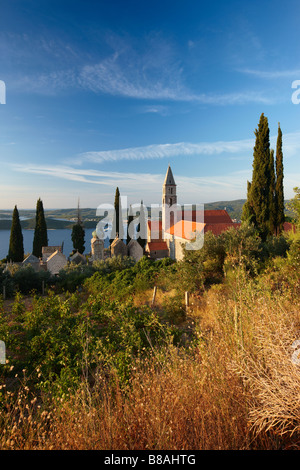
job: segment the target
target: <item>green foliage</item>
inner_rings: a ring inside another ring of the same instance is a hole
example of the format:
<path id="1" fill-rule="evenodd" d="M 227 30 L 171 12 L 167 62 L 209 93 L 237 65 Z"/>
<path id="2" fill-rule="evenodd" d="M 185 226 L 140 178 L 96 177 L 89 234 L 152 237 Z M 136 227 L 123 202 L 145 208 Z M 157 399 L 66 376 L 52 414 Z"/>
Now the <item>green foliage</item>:
<path id="1" fill-rule="evenodd" d="M 19 217 L 19 213 L 16 205 L 13 212 L 12 224 L 11 229 L 10 240 L 9 244 L 8 261 L 17 262 L 22 262 L 24 258 L 24 252 L 23 239 L 22 230 Z"/>
<path id="2" fill-rule="evenodd" d="M 5 293 L 6 297 L 10 297 L 13 296 L 15 288 L 14 284 L 13 279 L 10 272 L 3 263 L 1 266 L 0 264 L 0 294 L 3 294 L 4 290 L 3 289 L 5 286 Z"/>
<path id="3" fill-rule="evenodd" d="M 91 265 L 70 265 L 63 269 L 55 279 L 50 277 L 48 273 L 37 273 L 29 266 L 25 268 L 13 265 L 8 269 L 0 265 L 0 285 L 11 286 L 16 295 L 8 310 L 4 310 L 4 302 L 0 301 L 0 338 L 5 342 L 10 363 L 1 369 L 2 376 L 10 381 L 25 368 L 32 387 L 56 395 L 66 393 L 76 387 L 83 377 L 91 383 L 95 374 L 102 373 L 108 380 L 117 374 L 122 385 L 130 383 L 131 372 L 138 359 L 147 358 L 154 351 L 162 349 L 166 343 L 184 347 L 185 322 L 187 318 L 184 305 L 184 291 L 203 291 L 216 284 L 223 288 L 222 282 L 226 279 L 225 287 L 229 288 L 229 280 L 254 278 L 251 282 L 259 284 L 262 270 L 266 272 L 266 279 L 270 280 L 269 292 L 291 282 L 296 293 L 299 268 L 299 234 L 292 236 L 270 237 L 263 243 L 253 225 L 244 224 L 238 229 L 231 229 L 216 237 L 210 232 L 206 234 L 203 248 L 199 250 L 186 250 L 183 261 L 175 262 L 168 258 L 155 261 L 144 256 L 137 264 L 131 257 L 118 257 L 100 261 Z M 165 289 L 158 305 L 151 307 L 140 301 L 143 292 L 154 287 Z M 48 284 L 55 283 L 56 293 L 49 289 L 43 297 L 39 295 L 42 279 Z M 30 292 L 30 298 L 22 297 Z"/>
<path id="4" fill-rule="evenodd" d="M 99 263 L 95 266 L 96 271 L 91 278 L 87 279 L 85 283 L 85 287 L 89 292 L 94 294 L 100 291 L 105 291 L 107 295 L 119 300 L 125 300 L 136 293 L 145 291 L 146 289 L 153 288 L 158 277 L 161 272 L 173 263 L 170 259 L 166 259 L 157 261 L 151 260 L 144 256 L 136 263 L 130 258 L 115 257 Z"/>
<path id="5" fill-rule="evenodd" d="M 18 374 L 25 368 L 33 387 L 53 393 L 66 393 L 70 387 L 76 387 L 82 376 L 91 377 L 100 366 L 108 374 L 113 371 L 117 373 L 122 383 L 126 383 L 129 377 L 130 370 L 136 358 L 174 336 L 174 329 L 162 324 L 157 315 L 149 306 L 136 307 L 130 300 L 119 302 L 102 291 L 94 294 L 89 294 L 86 300 L 77 293 L 65 296 L 55 295 L 51 292 L 45 297 L 34 296 L 30 306 L 26 307 L 21 293 L 16 295 L 11 312 L 7 320 L 0 316 L 0 337 L 5 341 L 10 360 L 9 366 L 4 366 L 4 375 L 8 378 Z M 13 364 L 14 371 L 9 370 Z"/>
<path id="6" fill-rule="evenodd" d="M 300 265 L 300 233 L 299 228 L 296 233 L 290 234 L 289 240 L 290 244 L 289 250 L 287 254 L 288 261 L 290 265 L 294 267 L 299 269 Z"/>
<path id="7" fill-rule="evenodd" d="M 239 229 L 232 228 L 224 232 L 219 236 L 215 236 L 210 232 L 205 235 L 204 244 L 202 250 L 192 251 L 185 250 L 184 260 L 178 266 L 182 289 L 192 291 L 202 290 L 206 287 L 210 285 L 222 282 L 224 275 L 237 268 L 241 268 L 251 276 L 257 275 L 259 271 L 263 269 L 268 260 L 276 256 L 286 256 L 289 248 L 289 242 L 287 238 L 283 236 L 279 237 L 270 237 L 263 243 L 259 234 L 254 225 L 243 223 Z"/>
<path id="8" fill-rule="evenodd" d="M 297 228 L 299 231 L 300 227 L 300 187 L 295 187 L 294 189 L 295 195 L 293 199 L 291 199 L 287 205 L 289 210 L 291 211 L 293 215 L 294 221 L 297 225 Z"/>
<path id="9" fill-rule="evenodd" d="M 47 227 L 44 212 L 43 204 L 40 197 L 37 202 L 36 209 L 35 229 L 34 233 L 33 244 L 33 252 L 32 250 L 33 255 L 39 258 L 42 256 L 42 246 L 48 246 Z"/>
<path id="10" fill-rule="evenodd" d="M 258 268 L 262 250 L 261 241 L 257 231 L 254 226 L 244 223 L 239 229 L 231 228 L 222 234 L 222 238 L 226 255 L 224 262 L 224 269 L 227 271 L 238 266 L 241 267 L 247 271 L 252 275 L 256 273 Z"/>
<path id="11" fill-rule="evenodd" d="M 51 274 L 45 271 L 37 272 L 30 266 L 25 266 L 16 271 L 13 276 L 13 280 L 15 287 L 15 289 L 23 294 L 27 294 L 33 291 L 42 292 L 42 283 L 44 283 L 45 287 L 50 280 Z"/>
<path id="12" fill-rule="evenodd" d="M 54 281 L 52 278 L 50 273 L 46 271 L 41 271 L 37 272 L 33 269 L 31 265 L 21 266 L 14 264 L 6 266 L 2 265 L 0 268 L 0 285 L 1 293 L 3 293 L 3 287 L 5 287 L 5 294 L 7 298 L 12 297 L 15 293 L 19 292 L 25 295 L 29 294 L 33 291 L 40 292 L 40 294 L 43 290 L 43 282 L 45 289 L 48 284 Z"/>

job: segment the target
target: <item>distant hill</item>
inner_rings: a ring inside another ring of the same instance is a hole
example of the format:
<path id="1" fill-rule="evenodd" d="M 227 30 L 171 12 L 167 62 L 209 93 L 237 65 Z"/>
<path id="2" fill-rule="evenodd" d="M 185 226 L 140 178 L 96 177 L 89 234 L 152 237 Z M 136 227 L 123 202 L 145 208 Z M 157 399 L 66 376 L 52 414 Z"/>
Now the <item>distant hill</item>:
<path id="1" fill-rule="evenodd" d="M 71 229 L 77 218 L 77 208 L 67 209 L 45 210 L 45 214 L 47 226 L 48 229 Z M 219 210 L 226 209 L 228 213 L 233 220 L 240 221 L 242 213 L 242 208 L 247 199 L 237 199 L 239 200 L 227 201 L 219 201 L 204 204 L 204 210 Z M 96 227 L 97 223 L 101 220 L 101 217 L 96 217 L 96 208 L 86 208 L 84 209 L 80 209 L 80 214 L 85 228 L 87 229 Z M 21 219 L 21 225 L 23 229 L 34 229 L 35 225 L 35 210 L 19 210 L 19 214 Z M 0 230 L 10 230 L 11 224 L 12 210 L 0 211 Z M 291 215 L 287 209 L 285 212 L 287 216 Z M 151 211 L 149 207 L 147 211 Z M 289 201 L 285 201 L 286 204 Z"/>
<path id="2" fill-rule="evenodd" d="M 232 219 L 237 219 L 235 220 L 239 221 L 241 220 L 242 210 L 243 206 L 246 201 L 246 199 L 238 199 L 240 200 L 226 201 L 221 201 L 209 203 L 204 204 L 204 209 L 207 210 L 227 210 L 228 213 Z"/>
<path id="3" fill-rule="evenodd" d="M 45 210 L 46 223 L 49 230 L 58 229 L 72 229 L 73 226 L 77 219 L 77 208 L 73 209 Z M 27 230 L 34 230 L 35 226 L 35 210 L 19 210 L 19 213 L 22 229 Z M 87 229 L 96 227 L 97 223 L 101 218 L 96 216 L 96 209 L 91 209 L 81 209 L 80 212 L 85 228 Z M 0 230 L 11 230 L 12 215 L 12 211 L 0 211 Z"/>

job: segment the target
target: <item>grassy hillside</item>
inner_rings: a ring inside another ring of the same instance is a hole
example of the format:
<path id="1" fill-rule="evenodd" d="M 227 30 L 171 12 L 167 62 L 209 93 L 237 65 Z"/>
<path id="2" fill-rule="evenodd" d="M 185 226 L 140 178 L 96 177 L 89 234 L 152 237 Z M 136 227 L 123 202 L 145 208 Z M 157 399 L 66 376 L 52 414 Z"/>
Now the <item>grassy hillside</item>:
<path id="1" fill-rule="evenodd" d="M 13 268 L 8 272 L 0 268 L 0 288 L 5 285 L 15 289 L 14 296 L 0 304 L 0 337 L 7 347 L 7 364 L 1 366 L 0 412 L 0 449 L 62 449 L 171 450 L 238 449 L 253 450 L 300 449 L 299 370 L 295 341 L 299 338 L 300 287 L 299 236 L 274 238 L 263 244 L 251 228 L 227 233 L 219 237 L 208 235 L 203 250 L 187 253 L 183 262 L 175 263 L 168 259 L 153 261 L 144 258 L 135 264 L 131 258 L 114 258 L 96 263 L 92 266 L 68 266 L 54 279 L 43 277 L 46 288 L 45 296 L 39 293 L 42 278 L 30 271 Z M 190 305 L 185 306 L 185 293 L 190 292 Z M 153 287 L 157 292 L 153 303 Z"/>

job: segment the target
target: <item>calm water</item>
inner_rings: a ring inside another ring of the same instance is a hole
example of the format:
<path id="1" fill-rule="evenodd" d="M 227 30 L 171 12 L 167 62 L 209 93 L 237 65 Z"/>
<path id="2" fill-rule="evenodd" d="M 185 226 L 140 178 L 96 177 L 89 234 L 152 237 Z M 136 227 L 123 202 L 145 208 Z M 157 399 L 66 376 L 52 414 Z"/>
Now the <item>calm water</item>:
<path id="1" fill-rule="evenodd" d="M 48 230 L 48 242 L 49 246 L 58 246 L 64 243 L 63 249 L 63 253 L 68 257 L 73 250 L 73 246 L 71 238 L 71 229 L 59 229 L 57 230 Z M 0 230 L 0 260 L 6 257 L 8 253 L 9 245 L 10 234 L 10 230 Z M 25 254 L 32 252 L 33 238 L 34 234 L 34 230 L 23 230 L 23 236 L 24 250 Z M 86 254 L 90 253 L 91 248 L 91 244 L 92 232 L 96 229 L 85 229 L 85 252 Z"/>

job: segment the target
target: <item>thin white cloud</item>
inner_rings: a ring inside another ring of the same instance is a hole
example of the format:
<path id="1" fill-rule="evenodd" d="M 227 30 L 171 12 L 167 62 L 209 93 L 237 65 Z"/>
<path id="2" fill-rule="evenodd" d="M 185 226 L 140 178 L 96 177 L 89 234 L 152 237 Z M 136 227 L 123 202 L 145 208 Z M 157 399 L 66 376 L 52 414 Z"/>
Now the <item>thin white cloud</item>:
<path id="1" fill-rule="evenodd" d="M 157 144 L 140 147 L 103 151 L 90 151 L 82 153 L 76 159 L 72 159 L 73 163 L 81 164 L 84 162 L 92 162 L 97 163 L 108 162 L 112 162 L 124 160 L 141 160 L 152 159 L 169 158 L 181 156 L 194 156 L 228 154 L 241 156 L 252 151 L 256 140 L 252 139 L 248 139 L 233 141 L 223 141 L 209 142 L 191 143 L 185 142 L 161 144 Z M 300 132 L 283 134 L 284 155 L 288 158 L 300 151 Z M 277 136 L 275 135 L 270 138 L 270 143 L 273 149 L 276 147 L 276 142 Z"/>
<path id="2" fill-rule="evenodd" d="M 77 183 L 82 183 L 86 185 L 97 185 L 111 188 L 112 194 L 117 185 L 120 189 L 123 196 L 134 197 L 139 201 L 141 198 L 149 204 L 159 202 L 161 197 L 161 189 L 165 175 L 161 174 L 137 173 L 108 172 L 91 169 L 80 169 L 66 166 L 25 164 L 13 165 L 14 170 L 19 172 L 44 176 L 57 179 L 61 179 Z M 247 174 L 237 172 L 229 175 L 206 177 L 188 177 L 176 176 L 176 181 L 178 188 L 179 200 L 186 202 L 192 202 L 193 198 L 215 197 L 218 194 L 236 194 L 240 193 L 240 198 L 245 190 Z"/>
<path id="3" fill-rule="evenodd" d="M 78 183 L 84 184 L 84 189 L 96 185 L 103 188 L 99 191 L 93 192 L 95 198 L 100 200 L 93 203 L 96 205 L 101 202 L 107 202 L 111 203 L 111 199 L 117 186 L 119 187 L 122 195 L 128 197 L 133 202 L 139 202 L 142 198 L 146 204 L 159 203 L 161 199 L 161 190 L 165 174 L 160 174 L 99 171 L 95 169 L 80 169 L 69 166 L 25 164 L 12 165 L 14 170 L 19 172 L 42 176 L 55 179 L 60 179 L 76 183 L 76 191 L 80 190 Z M 237 171 L 226 174 L 218 174 L 211 176 L 186 176 L 176 175 L 175 179 L 177 185 L 178 203 L 199 203 L 246 198 L 247 180 L 251 180 L 252 172 L 250 168 L 246 170 Z M 299 184 L 300 174 L 294 174 L 286 173 L 284 179 L 286 198 L 293 197 L 292 188 Z"/>
<path id="4" fill-rule="evenodd" d="M 100 171 L 95 169 L 80 169 L 69 166 L 53 165 L 39 165 L 26 163 L 24 164 L 15 164 L 11 166 L 17 172 L 36 174 L 72 181 L 100 185 L 118 185 L 118 182 L 125 181 L 130 185 L 139 183 L 144 186 L 146 181 L 151 184 L 156 182 L 157 175 L 153 175 L 148 173 L 142 174 L 129 173 Z"/>
<path id="5" fill-rule="evenodd" d="M 86 161 L 97 163 L 125 160 L 140 160 L 166 158 L 181 156 L 210 155 L 214 155 L 224 153 L 236 153 L 248 151 L 252 149 L 255 141 L 249 138 L 248 140 L 234 141 L 205 142 L 201 143 L 189 143 L 183 142 L 171 144 L 160 144 L 116 150 L 104 151 L 92 151 L 83 153 L 78 156 L 76 163 L 80 164 Z"/>
<path id="6" fill-rule="evenodd" d="M 250 75 L 265 79 L 271 79 L 292 78 L 296 79 L 300 77 L 300 69 L 275 70 L 259 70 L 244 68 L 246 69 L 239 69 L 239 72 Z"/>

